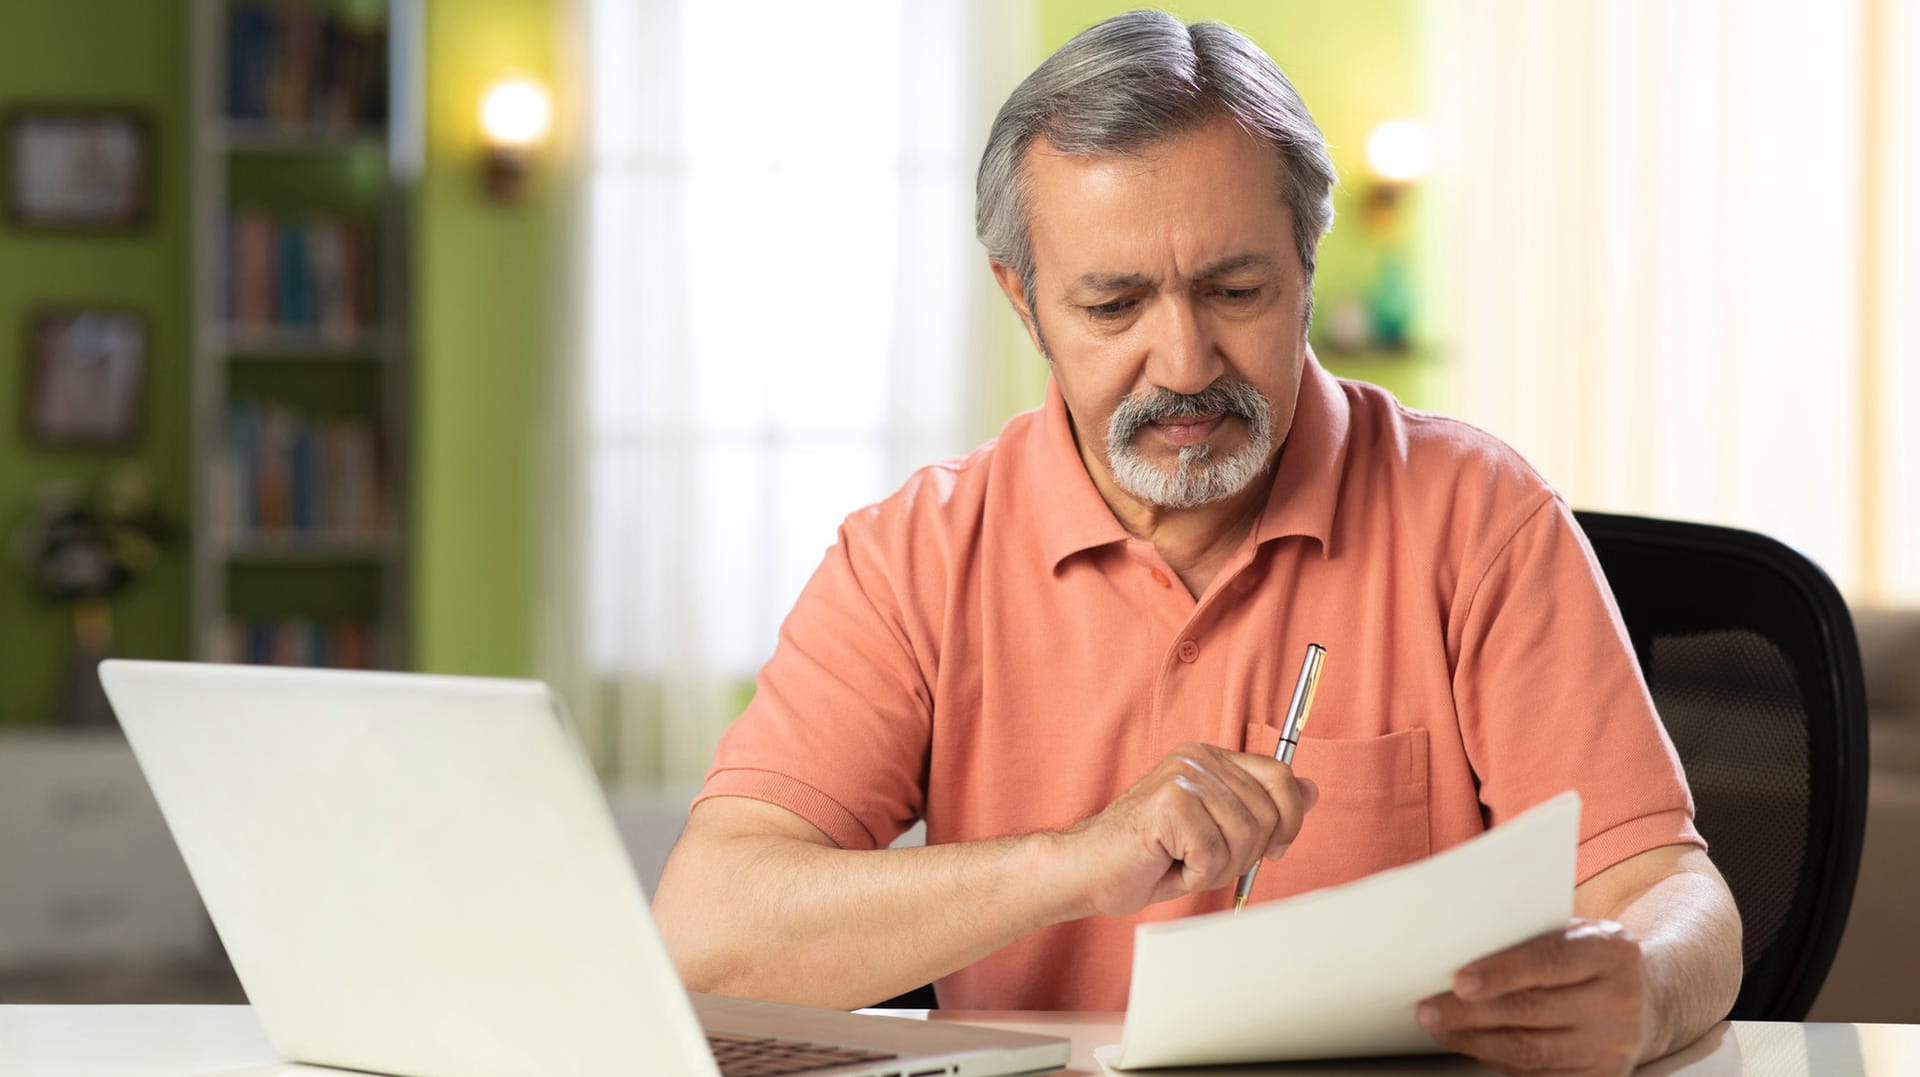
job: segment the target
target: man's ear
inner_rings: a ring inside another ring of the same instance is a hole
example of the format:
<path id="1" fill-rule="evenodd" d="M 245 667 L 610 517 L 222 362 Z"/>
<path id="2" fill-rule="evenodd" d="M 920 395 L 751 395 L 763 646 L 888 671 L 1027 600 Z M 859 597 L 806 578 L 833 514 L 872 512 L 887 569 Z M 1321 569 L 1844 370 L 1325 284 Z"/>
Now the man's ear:
<path id="1" fill-rule="evenodd" d="M 990 266 L 999 286 L 1022 321 L 1036 350 L 1044 355 L 1046 350 L 1040 339 L 1034 315 L 1027 305 L 1023 279 L 1016 268 L 997 262 L 990 262 Z"/>

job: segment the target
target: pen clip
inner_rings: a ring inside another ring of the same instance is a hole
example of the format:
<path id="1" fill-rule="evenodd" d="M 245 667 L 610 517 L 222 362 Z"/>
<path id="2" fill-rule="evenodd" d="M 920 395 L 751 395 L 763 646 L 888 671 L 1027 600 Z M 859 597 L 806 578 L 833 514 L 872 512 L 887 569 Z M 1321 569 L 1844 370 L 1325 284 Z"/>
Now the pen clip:
<path id="1" fill-rule="evenodd" d="M 1299 671 L 1281 732 L 1282 744 L 1297 743 L 1303 730 L 1317 690 L 1317 685 L 1326 652 L 1325 648 L 1316 643 L 1309 643 Z"/>

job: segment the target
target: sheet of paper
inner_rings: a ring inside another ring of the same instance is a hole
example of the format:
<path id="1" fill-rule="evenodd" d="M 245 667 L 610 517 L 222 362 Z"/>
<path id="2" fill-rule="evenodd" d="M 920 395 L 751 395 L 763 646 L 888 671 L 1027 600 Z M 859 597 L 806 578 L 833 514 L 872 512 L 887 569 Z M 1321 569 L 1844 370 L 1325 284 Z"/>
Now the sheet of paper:
<path id="1" fill-rule="evenodd" d="M 1109 1064 L 1124 1069 L 1433 1052 L 1434 1042 L 1413 1020 L 1418 1000 L 1449 989 L 1454 971 L 1472 961 L 1563 926 L 1571 916 L 1580 801 L 1570 790 L 1443 854 L 1348 883 L 1266 905 L 1137 927 L 1129 1002 L 1119 1050 Z M 1284 860 L 1262 870 L 1284 870 Z"/>

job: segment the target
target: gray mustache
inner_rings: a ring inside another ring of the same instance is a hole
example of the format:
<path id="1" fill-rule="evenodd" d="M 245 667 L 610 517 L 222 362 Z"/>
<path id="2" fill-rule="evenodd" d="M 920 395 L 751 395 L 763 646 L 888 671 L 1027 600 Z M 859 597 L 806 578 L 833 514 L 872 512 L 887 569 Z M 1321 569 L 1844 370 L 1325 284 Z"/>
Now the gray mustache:
<path id="1" fill-rule="evenodd" d="M 1125 441 L 1144 424 L 1176 416 L 1220 412 L 1235 414 L 1253 424 L 1269 411 L 1267 402 L 1250 384 L 1243 381 L 1223 381 L 1212 384 L 1196 394 L 1184 394 L 1164 389 L 1155 389 L 1124 398 L 1110 418 L 1110 433 L 1117 436 L 1114 440 Z"/>

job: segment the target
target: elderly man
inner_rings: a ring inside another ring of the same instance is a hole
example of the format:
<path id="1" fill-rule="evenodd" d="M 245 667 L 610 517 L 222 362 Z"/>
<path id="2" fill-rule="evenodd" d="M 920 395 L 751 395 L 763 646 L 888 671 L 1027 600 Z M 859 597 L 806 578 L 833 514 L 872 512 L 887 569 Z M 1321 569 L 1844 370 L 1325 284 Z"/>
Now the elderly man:
<path id="1" fill-rule="evenodd" d="M 1510 1071 L 1618 1072 L 1689 1042 L 1727 1011 L 1741 976 L 1739 916 L 1695 829 L 1684 775 L 1654 712 L 1600 573 L 1563 500 L 1509 448 L 1467 425 L 1403 408 L 1379 388 L 1330 378 L 1306 346 L 1314 252 L 1330 222 L 1333 173 L 1318 129 L 1273 61 L 1232 29 L 1139 11 L 1086 30 L 1038 67 L 1001 108 L 979 171 L 977 222 L 994 274 L 1052 368 L 1046 403 L 969 456 L 919 470 L 893 497 L 853 514 L 789 617 L 751 705 L 730 730 L 659 887 L 655 913 L 688 985 L 698 990 L 843 1006 L 868 1005 L 930 980 L 951 1008 L 1123 1009 L 1134 924 L 1227 908 L 1234 878 L 1265 857 L 1254 900 L 1271 900 L 1411 861 L 1458 843 L 1569 787 L 1584 796 L 1574 921 L 1561 931 L 1472 964 L 1416 1014 L 1438 1043 Z M 1271 757 L 1297 662 L 1309 640 L 1330 649 L 1315 712 L 1292 769 Z M 929 827 L 926 848 L 886 849 L 917 818 Z"/>

